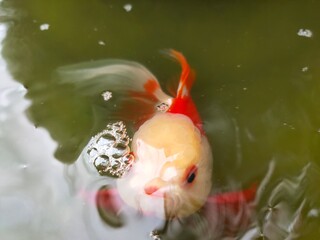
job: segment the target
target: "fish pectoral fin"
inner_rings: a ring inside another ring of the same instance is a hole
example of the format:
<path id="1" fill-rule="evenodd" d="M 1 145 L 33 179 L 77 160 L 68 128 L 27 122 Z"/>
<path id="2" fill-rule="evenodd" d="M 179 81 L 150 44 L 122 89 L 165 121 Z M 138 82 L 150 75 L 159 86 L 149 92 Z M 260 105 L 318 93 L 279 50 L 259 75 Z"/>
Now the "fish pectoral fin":
<path id="1" fill-rule="evenodd" d="M 113 227 L 120 227 L 124 225 L 125 221 L 124 217 L 121 213 L 121 210 L 124 205 L 124 203 L 120 197 L 119 194 L 115 188 L 111 188 L 110 186 L 102 186 L 98 191 L 96 194 L 96 203 L 98 211 L 99 214 L 103 221 L 107 223 L 109 225 Z"/>

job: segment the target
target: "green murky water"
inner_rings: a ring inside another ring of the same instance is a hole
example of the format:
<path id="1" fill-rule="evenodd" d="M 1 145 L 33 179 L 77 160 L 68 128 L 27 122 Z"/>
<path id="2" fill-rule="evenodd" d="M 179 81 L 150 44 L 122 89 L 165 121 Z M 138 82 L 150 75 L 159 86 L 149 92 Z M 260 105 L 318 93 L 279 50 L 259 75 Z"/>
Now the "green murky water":
<path id="1" fill-rule="evenodd" d="M 273 174 L 262 192 L 251 224 L 232 237 L 239 239 L 318 239 L 320 219 L 320 193 L 317 186 L 320 179 L 319 165 L 320 125 L 319 102 L 320 82 L 320 4 L 315 1 L 164 1 L 50 0 L 2 0 L 0 13 L 2 44 L 2 55 L 0 66 L 0 239 L 150 239 L 148 233 L 159 224 L 159 220 L 129 217 L 127 224 L 119 228 L 114 228 L 105 223 L 97 213 L 94 202 L 79 197 L 79 190 L 84 189 L 93 192 L 110 180 L 102 177 L 90 178 L 77 158 L 92 136 L 103 129 L 107 123 L 113 120 L 112 113 L 118 109 L 112 102 L 104 102 L 100 95 L 85 96 L 72 85 L 62 85 L 53 75 L 58 67 L 85 61 L 112 58 L 120 58 L 140 62 L 156 75 L 163 87 L 172 85 L 180 71 L 179 66 L 160 55 L 160 50 L 172 48 L 182 51 L 198 74 L 192 94 L 205 124 L 205 128 L 213 149 L 214 161 L 213 192 L 227 191 L 247 187 L 252 182 L 263 179 L 271 162 L 275 164 Z M 185 233 L 183 224 L 179 231 L 164 239 L 207 239 L 207 233 L 195 234 L 196 230 Z M 213 233 L 210 238 L 221 239 L 225 236 Z"/>

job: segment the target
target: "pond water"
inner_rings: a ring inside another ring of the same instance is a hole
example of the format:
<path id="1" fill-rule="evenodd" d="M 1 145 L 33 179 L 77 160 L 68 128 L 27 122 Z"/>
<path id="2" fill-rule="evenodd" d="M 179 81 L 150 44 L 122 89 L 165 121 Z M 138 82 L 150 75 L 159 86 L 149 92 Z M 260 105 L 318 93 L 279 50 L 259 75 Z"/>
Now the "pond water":
<path id="1" fill-rule="evenodd" d="M 319 15 L 320 3 L 312 0 L 302 1 L 151 1 L 68 0 L 2 0 L 0 11 L 0 33 L 2 42 L 0 66 L 0 239 L 151 239 L 150 232 L 162 225 L 164 220 L 154 217 L 137 215 L 134 211 L 127 209 L 125 223 L 119 226 L 106 221 L 96 206 L 95 195 L 100 188 L 114 184 L 114 179 L 99 174 L 87 165 L 82 152 L 92 137 L 103 130 L 108 123 L 122 120 L 115 113 L 119 110 L 115 97 L 106 102 L 99 94 L 83 94 L 82 90 L 71 84 L 62 84 L 54 75 L 59 67 L 80 62 L 114 58 L 137 61 L 145 66 L 156 75 L 164 89 L 174 86 L 180 73 L 180 66 L 162 56 L 161 50 L 172 48 L 183 52 L 196 72 L 197 79 L 191 93 L 204 122 L 204 127 L 213 150 L 213 180 L 212 195 L 248 188 L 254 181 L 265 185 L 259 189 L 254 206 L 237 224 L 231 223 L 228 206 L 220 206 L 194 214 L 186 219 L 169 224 L 168 233 L 163 235 L 163 239 L 320 239 L 320 193 L 318 186 L 320 179 L 320 103 L 318 99 L 320 94 L 320 19 Z"/>

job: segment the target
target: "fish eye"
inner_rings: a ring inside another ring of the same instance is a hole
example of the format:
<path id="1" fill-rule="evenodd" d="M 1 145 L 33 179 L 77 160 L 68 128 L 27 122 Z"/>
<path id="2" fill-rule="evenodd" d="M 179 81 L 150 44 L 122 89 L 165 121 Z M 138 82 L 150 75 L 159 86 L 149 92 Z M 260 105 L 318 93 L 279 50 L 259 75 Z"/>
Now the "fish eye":
<path id="1" fill-rule="evenodd" d="M 189 167 L 186 172 L 186 183 L 190 184 L 195 180 L 197 171 L 197 167 L 193 165 L 194 166 Z"/>
<path id="2" fill-rule="evenodd" d="M 194 173 L 190 173 L 192 174 L 188 176 L 187 181 L 188 183 L 192 183 L 194 180 L 196 176 L 197 175 L 193 172 Z"/>

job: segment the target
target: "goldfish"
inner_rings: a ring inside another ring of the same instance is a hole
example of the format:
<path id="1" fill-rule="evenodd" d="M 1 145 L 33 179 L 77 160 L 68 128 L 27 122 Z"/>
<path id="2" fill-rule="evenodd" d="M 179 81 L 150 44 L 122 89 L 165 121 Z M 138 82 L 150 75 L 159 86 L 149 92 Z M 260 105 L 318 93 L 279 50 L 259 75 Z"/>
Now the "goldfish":
<path id="1" fill-rule="evenodd" d="M 169 50 L 167 54 L 181 65 L 181 72 L 177 89 L 175 96 L 170 96 L 163 91 L 157 78 L 146 68 L 137 62 L 122 60 L 101 60 L 64 67 L 59 70 L 66 82 L 76 82 L 78 87 L 87 95 L 103 91 L 125 92 L 133 105 L 137 103 L 140 107 L 139 113 L 143 112 L 142 117 L 135 114 L 132 120 L 138 124 L 131 143 L 131 152 L 134 157 L 134 161 L 130 170 L 116 180 L 116 189 L 103 189 L 97 193 L 97 203 L 103 208 L 108 209 L 116 215 L 119 210 L 119 201 L 146 215 L 153 215 L 166 220 L 185 218 L 200 210 L 208 202 L 231 202 L 236 204 L 244 199 L 253 200 L 256 188 L 250 189 L 249 193 L 238 192 L 234 194 L 224 194 L 211 198 L 213 157 L 212 150 L 205 132 L 201 118 L 196 106 L 191 96 L 191 89 L 195 80 L 195 72 L 189 65 L 183 54 L 175 50 Z M 165 109 L 158 110 L 159 106 L 163 106 L 164 103 Z M 127 114 L 133 113 L 127 110 Z"/>
<path id="2" fill-rule="evenodd" d="M 176 96 L 165 101 L 169 103 L 168 109 L 164 112 L 157 112 L 149 119 L 142 124 L 134 135 L 131 147 L 136 160 L 131 170 L 122 178 L 117 181 L 117 187 L 120 195 L 124 202 L 131 206 L 144 212 L 152 212 L 159 216 L 167 219 L 184 217 L 193 213 L 203 206 L 210 192 L 212 181 L 211 177 L 212 173 L 212 152 L 206 136 L 203 129 L 202 122 L 196 107 L 191 97 L 190 92 L 194 79 L 194 73 L 190 68 L 184 56 L 179 52 L 172 50 L 168 53 L 181 64 L 182 70 L 177 91 Z M 144 78 L 143 87 L 147 95 L 155 96 L 160 102 L 164 95 L 159 83 L 155 78 Z M 146 77 L 151 73 L 145 72 Z"/>

